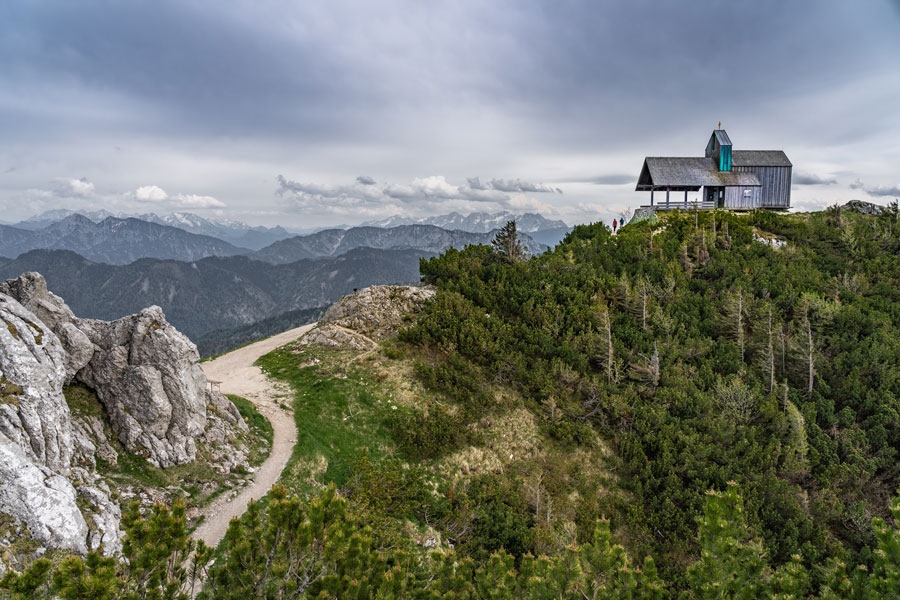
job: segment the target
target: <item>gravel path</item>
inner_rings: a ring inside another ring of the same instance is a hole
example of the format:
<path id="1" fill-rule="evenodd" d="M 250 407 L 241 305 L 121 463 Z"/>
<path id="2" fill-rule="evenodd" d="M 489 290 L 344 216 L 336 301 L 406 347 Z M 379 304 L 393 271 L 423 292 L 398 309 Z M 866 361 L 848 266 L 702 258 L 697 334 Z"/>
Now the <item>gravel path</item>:
<path id="1" fill-rule="evenodd" d="M 297 434 L 293 415 L 275 402 L 278 397 L 289 397 L 290 391 L 286 386 L 270 381 L 254 363 L 261 356 L 296 339 L 314 326 L 308 325 L 287 331 L 236 350 L 201 365 L 208 379 L 221 381 L 221 392 L 238 395 L 252 401 L 259 411 L 270 420 L 274 430 L 274 436 L 271 454 L 257 470 L 253 483 L 244 489 L 233 498 L 216 500 L 204 510 L 205 520 L 194 532 L 194 537 L 202 540 L 209 546 L 215 547 L 224 537 L 231 519 L 242 515 L 250 500 L 259 498 L 266 494 L 278 479 L 291 454 L 297 438 Z"/>

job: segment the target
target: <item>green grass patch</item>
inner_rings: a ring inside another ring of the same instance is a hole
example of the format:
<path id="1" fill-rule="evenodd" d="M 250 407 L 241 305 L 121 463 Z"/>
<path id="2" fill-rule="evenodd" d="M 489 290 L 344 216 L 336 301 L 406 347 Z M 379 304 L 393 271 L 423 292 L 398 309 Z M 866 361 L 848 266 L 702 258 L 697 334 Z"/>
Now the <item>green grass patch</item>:
<path id="1" fill-rule="evenodd" d="M 102 405 L 94 392 L 85 386 L 77 384 L 73 384 L 65 387 L 63 390 L 64 397 L 69 408 L 72 413 L 77 416 L 94 416 L 104 418 L 104 409 Z"/>
<path id="2" fill-rule="evenodd" d="M 377 460 L 391 453 L 395 445 L 386 424 L 388 414 L 394 409 L 375 378 L 367 370 L 350 363 L 355 353 L 291 344 L 263 356 L 256 362 L 267 374 L 290 385 L 294 395 L 293 404 L 298 437 L 292 456 L 282 476 L 282 482 L 291 492 L 308 493 L 321 484 L 335 483 L 339 487 L 344 486 L 355 462 L 363 454 Z"/>

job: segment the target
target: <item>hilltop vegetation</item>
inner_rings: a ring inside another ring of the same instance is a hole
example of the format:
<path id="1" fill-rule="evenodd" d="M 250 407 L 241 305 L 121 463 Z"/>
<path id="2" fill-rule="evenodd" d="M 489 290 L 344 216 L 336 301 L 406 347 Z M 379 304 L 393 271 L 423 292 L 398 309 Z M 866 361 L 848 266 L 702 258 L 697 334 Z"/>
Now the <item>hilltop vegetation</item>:
<path id="1" fill-rule="evenodd" d="M 599 507 L 616 518 L 622 539 L 640 554 L 651 552 L 674 582 L 679 580 L 678 570 L 696 557 L 696 522 L 706 489 L 722 489 L 732 480 L 740 483 L 750 521 L 776 565 L 797 554 L 810 566 L 832 556 L 865 563 L 873 539 L 872 516 L 885 516 L 889 500 L 900 482 L 896 453 L 900 445 L 900 378 L 894 362 L 900 348 L 900 266 L 896 208 L 876 218 L 834 210 L 805 215 L 677 213 L 632 224 L 613 237 L 603 224 L 578 228 L 552 252 L 518 265 L 497 261 L 484 246 L 449 252 L 421 264 L 422 277 L 439 288 L 437 298 L 402 339 L 431 355 L 419 368 L 425 382 L 456 400 L 469 423 L 495 408 L 496 389 L 512 387 L 540 420 L 547 437 L 572 448 L 589 444 L 595 432 L 613 447 L 622 495 L 618 502 L 590 507 L 577 500 L 556 526 L 573 519 L 583 540 L 590 532 Z"/>
<path id="2" fill-rule="evenodd" d="M 900 447 L 900 301 L 900 227 L 896 206 L 876 216 L 832 209 L 821 213 L 787 215 L 678 212 L 630 224 L 614 236 L 601 224 L 577 227 L 555 250 L 527 260 L 507 261 L 488 246 L 475 246 L 421 261 L 421 274 L 438 292 L 398 336 L 364 352 L 289 345 L 261 359 L 268 373 L 293 385 L 299 443 L 280 488 L 231 527 L 208 579 L 207 597 L 474 598 L 866 598 L 897 597 L 900 586 L 900 547 L 897 451 Z"/>

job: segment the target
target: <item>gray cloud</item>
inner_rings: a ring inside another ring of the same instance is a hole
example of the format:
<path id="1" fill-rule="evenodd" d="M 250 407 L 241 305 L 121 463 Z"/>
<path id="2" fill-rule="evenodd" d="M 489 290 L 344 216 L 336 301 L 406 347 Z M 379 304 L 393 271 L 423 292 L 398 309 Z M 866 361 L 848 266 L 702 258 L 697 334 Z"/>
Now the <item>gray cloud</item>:
<path id="1" fill-rule="evenodd" d="M 369 176 L 361 176 L 356 177 L 356 182 L 363 185 L 373 185 L 376 183 L 375 179 Z"/>
<path id="2" fill-rule="evenodd" d="M 900 197 L 900 185 L 895 185 L 891 186 L 878 186 L 870 187 L 865 189 L 866 193 L 872 196 L 883 197 L 887 196 Z"/>
<path id="3" fill-rule="evenodd" d="M 52 181 L 50 193 L 60 198 L 89 198 L 95 194 L 95 185 L 85 177 L 79 178 L 57 178 Z"/>
<path id="4" fill-rule="evenodd" d="M 637 174 L 623 174 L 616 173 L 614 174 L 607 174 L 584 178 L 571 179 L 568 181 L 583 183 L 592 183 L 598 185 L 617 185 L 632 184 L 636 182 L 637 178 Z"/>
<path id="5" fill-rule="evenodd" d="M 865 191 L 868 195 L 876 197 L 900 197 L 900 184 L 894 185 L 880 185 L 872 186 L 865 184 L 861 179 L 857 179 L 848 186 L 852 189 Z"/>
<path id="6" fill-rule="evenodd" d="M 817 175 L 813 173 L 795 173 L 792 177 L 792 184 L 801 186 L 808 185 L 833 185 L 837 183 L 836 178 L 828 178 Z"/>
<path id="7" fill-rule="evenodd" d="M 525 206 L 541 206 L 538 202 L 530 201 L 522 195 L 515 196 L 494 187 L 494 183 L 503 180 L 492 180 L 490 184 L 484 186 L 478 178 L 469 178 L 464 185 L 454 185 L 441 175 L 413 179 L 410 183 L 364 183 L 358 178 L 351 184 L 333 185 L 292 181 L 278 174 L 276 196 L 288 199 L 297 206 L 307 208 L 364 207 L 374 211 L 386 206 L 398 207 L 415 205 L 418 209 L 439 207 L 443 202 L 456 201 L 470 206 L 487 204 L 506 209 Z M 521 193 L 533 188 L 542 193 L 553 191 L 542 186 L 515 180 L 515 184 L 503 182 L 506 189 Z"/>
<path id="8" fill-rule="evenodd" d="M 373 211 L 377 201 L 411 210 L 441 200 L 500 205 L 530 193 L 577 213 L 585 205 L 615 213 L 621 205 L 644 202 L 624 186 L 635 179 L 643 155 L 697 155 L 712 127 L 721 118 L 738 148 L 783 148 L 798 166 L 814 161 L 831 174 L 840 165 L 872 183 L 873 194 L 892 189 L 882 177 L 900 158 L 894 139 L 900 134 L 900 88 L 895 75 L 900 46 L 896 2 L 856 3 L 832 0 L 685 3 L 575 0 L 565 3 L 463 0 L 452 3 L 361 3 L 350 0 L 210 4 L 177 0 L 132 3 L 101 0 L 0 1 L 0 128 L 5 134 L 0 163 L 19 167 L 2 178 L 0 213 L 20 212 L 22 191 L 44 188 L 59 173 L 105 177 L 105 189 L 135 190 L 150 181 L 170 190 L 203 189 L 235 211 L 283 210 L 283 205 L 258 206 L 259 197 L 271 197 L 272 173 L 289 172 L 296 156 L 315 180 L 353 181 L 361 171 L 402 183 L 389 187 L 360 176 L 355 185 L 376 188 L 373 199 L 348 185 L 289 192 L 351 204 L 361 197 Z M 412 183 L 418 173 L 441 173 L 455 183 L 476 172 L 502 174 L 526 173 L 536 181 L 564 183 L 565 196 L 547 184 L 474 178 L 450 191 L 437 181 Z M 796 196 L 846 193 L 841 184 L 818 189 L 798 175 Z M 565 174 L 594 172 L 599 164 L 610 173 L 580 181 L 609 187 L 569 186 Z M 829 127 L 821 127 L 821 114 L 829 114 Z M 716 90 L 728 89 L 728 103 Z"/>
<path id="9" fill-rule="evenodd" d="M 562 193 L 561 189 L 538 183 L 525 182 L 519 179 L 512 180 L 492 179 L 489 184 L 490 188 L 501 191 L 508 192 L 523 192 L 546 193 Z"/>

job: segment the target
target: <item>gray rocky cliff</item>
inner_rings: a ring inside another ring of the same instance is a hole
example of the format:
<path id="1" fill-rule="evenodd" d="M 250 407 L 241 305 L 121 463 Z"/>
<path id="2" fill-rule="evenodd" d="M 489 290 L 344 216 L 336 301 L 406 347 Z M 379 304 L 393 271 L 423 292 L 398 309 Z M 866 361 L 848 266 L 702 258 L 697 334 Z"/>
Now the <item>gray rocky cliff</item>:
<path id="1" fill-rule="evenodd" d="M 76 380 L 94 389 L 105 408 L 113 429 L 125 448 L 130 452 L 144 455 L 151 463 L 164 467 L 190 462 L 197 456 L 195 439 L 203 433 L 207 420 L 206 408 L 207 402 L 206 379 L 199 366 L 199 356 L 193 343 L 168 323 L 160 308 L 154 306 L 128 317 L 111 322 L 81 320 L 78 327 L 87 334 L 96 349 L 90 361 L 76 375 Z"/>
<path id="2" fill-rule="evenodd" d="M 111 504 L 102 491 L 97 490 L 95 501 L 83 511 L 77 498 L 90 477 L 78 477 L 79 487 L 74 486 L 71 467 L 74 446 L 71 414 L 62 393 L 66 375 L 66 355 L 58 337 L 33 313 L 0 289 L 0 423 L 0 511 L 25 527 L 34 539 L 47 546 L 81 552 L 103 543 L 109 553 L 119 549 L 118 507 Z"/>
<path id="3" fill-rule="evenodd" d="M 56 337 L 37 316 L 10 297 L 0 294 L 0 389 L 0 429 L 10 441 L 15 442 L 29 458 L 53 469 L 69 467 L 72 450 L 70 415 L 62 393 L 65 376 L 65 356 L 62 346 Z"/>
<path id="4" fill-rule="evenodd" d="M 154 465 L 167 467 L 192 461 L 196 455 L 196 439 L 203 434 L 207 422 L 206 407 L 210 401 L 195 345 L 167 322 L 161 309 L 155 306 L 144 309 L 140 313 L 110 322 L 77 318 L 60 297 L 49 292 L 43 277 L 36 273 L 28 273 L 0 285 L 0 292 L 13 297 L 40 317 L 60 339 L 65 350 L 66 382 L 77 381 L 95 390 L 109 417 L 113 430 L 127 451 L 145 456 Z"/>
<path id="5" fill-rule="evenodd" d="M 120 509 L 110 498 L 110 489 L 96 470 L 97 458 L 114 465 L 118 456 L 111 435 L 118 439 L 126 451 L 141 455 L 156 466 L 167 467 L 195 460 L 198 442 L 207 449 L 205 455 L 222 473 L 246 464 L 247 450 L 232 447 L 236 432 L 248 429 L 236 408 L 225 396 L 208 390 L 195 345 L 167 322 L 161 308 L 153 306 L 133 315 L 110 322 L 77 318 L 62 299 L 49 292 L 42 275 L 30 272 L 0 285 L 0 514 L 43 546 L 82 552 L 102 547 L 108 555 L 121 550 Z M 105 414 L 73 416 L 63 394 L 64 385 L 77 382 L 94 390 Z"/>

